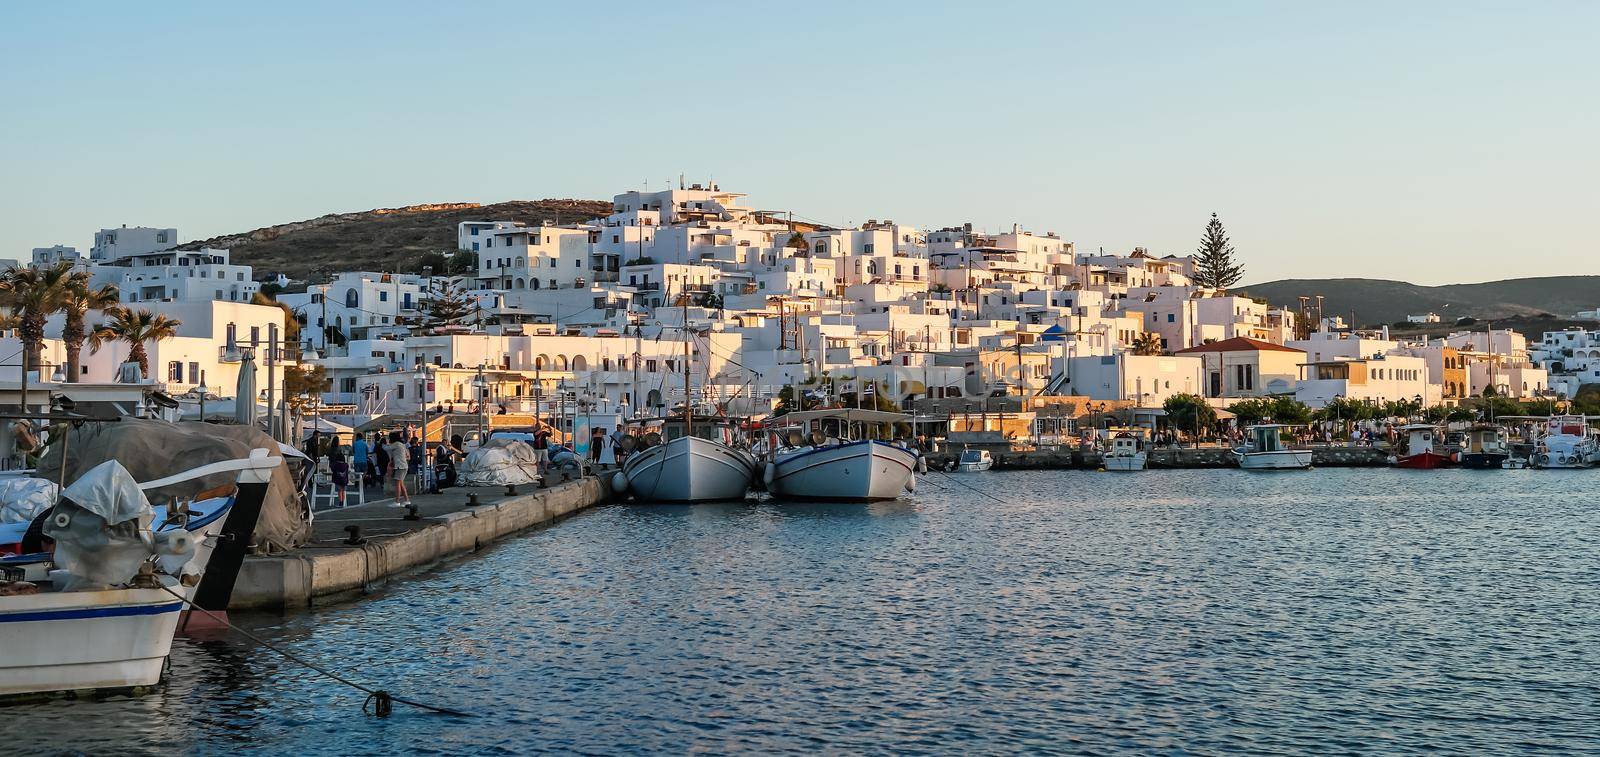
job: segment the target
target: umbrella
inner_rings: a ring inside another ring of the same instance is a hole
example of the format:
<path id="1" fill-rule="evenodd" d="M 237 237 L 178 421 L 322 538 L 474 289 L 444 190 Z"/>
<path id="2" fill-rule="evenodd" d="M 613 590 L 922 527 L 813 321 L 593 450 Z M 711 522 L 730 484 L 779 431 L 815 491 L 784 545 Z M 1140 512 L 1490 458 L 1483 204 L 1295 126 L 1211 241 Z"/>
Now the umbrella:
<path id="1" fill-rule="evenodd" d="M 256 369 L 253 355 L 246 353 L 241 360 L 240 364 L 236 395 L 235 419 L 238 424 L 246 426 L 254 426 L 256 418 Z"/>

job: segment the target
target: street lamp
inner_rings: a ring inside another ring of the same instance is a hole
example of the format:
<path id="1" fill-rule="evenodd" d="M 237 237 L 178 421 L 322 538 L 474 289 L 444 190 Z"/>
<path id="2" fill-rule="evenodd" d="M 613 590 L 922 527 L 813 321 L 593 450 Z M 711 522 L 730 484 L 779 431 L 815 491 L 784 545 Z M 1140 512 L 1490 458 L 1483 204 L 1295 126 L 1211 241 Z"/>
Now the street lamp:
<path id="1" fill-rule="evenodd" d="M 199 419 L 202 423 L 206 421 L 205 406 L 206 396 L 210 389 L 202 382 L 196 385 L 193 389 L 198 398 L 200 415 Z"/>

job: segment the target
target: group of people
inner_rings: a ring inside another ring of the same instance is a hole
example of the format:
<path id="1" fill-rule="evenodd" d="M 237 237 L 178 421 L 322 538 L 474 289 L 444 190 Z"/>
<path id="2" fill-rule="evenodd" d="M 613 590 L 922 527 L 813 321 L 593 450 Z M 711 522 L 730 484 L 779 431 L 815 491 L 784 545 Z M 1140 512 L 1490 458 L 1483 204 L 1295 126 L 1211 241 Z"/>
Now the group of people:
<path id="1" fill-rule="evenodd" d="M 420 488 L 424 480 L 425 448 L 421 435 L 408 430 L 387 433 L 357 434 L 350 445 L 348 460 L 341 445 L 335 444 L 327 455 L 329 471 L 341 507 L 345 504 L 346 496 L 353 475 L 363 488 L 377 488 L 394 498 L 393 506 L 404 507 L 411 504 L 411 491 L 406 481 L 413 478 Z M 454 469 L 453 464 L 463 457 L 461 437 L 457 434 L 447 443 L 439 443 L 435 448 L 435 463 L 450 470 Z M 451 485 L 454 481 L 442 481 L 441 485 Z"/>

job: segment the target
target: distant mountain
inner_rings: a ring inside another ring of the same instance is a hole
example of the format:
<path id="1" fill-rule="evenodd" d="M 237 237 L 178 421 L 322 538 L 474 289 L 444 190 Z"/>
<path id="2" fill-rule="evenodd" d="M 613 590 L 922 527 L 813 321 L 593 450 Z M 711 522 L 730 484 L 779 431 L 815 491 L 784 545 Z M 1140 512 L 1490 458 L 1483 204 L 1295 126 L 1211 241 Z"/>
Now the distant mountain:
<path id="1" fill-rule="evenodd" d="M 458 222 L 470 220 L 515 221 L 536 225 L 546 222 L 573 223 L 605 216 L 614 210 L 611 201 L 548 199 L 535 201 L 514 201 L 483 205 L 476 203 L 442 203 L 334 214 L 186 243 L 181 249 L 208 247 L 231 249 L 231 262 L 253 266 L 257 274 L 283 273 L 299 281 L 320 280 L 331 272 L 363 270 L 414 272 L 426 253 L 454 251 L 457 247 L 456 232 Z"/>
<path id="2" fill-rule="evenodd" d="M 1447 323 L 1465 317 L 1486 320 L 1509 318 L 1526 318 L 1549 314 L 1565 320 L 1577 312 L 1600 308 L 1600 276 L 1558 276 L 1504 280 L 1484 283 L 1424 286 L 1397 281 L 1372 279 L 1295 279 L 1272 281 L 1239 288 L 1238 293 L 1267 300 L 1276 305 L 1298 306 L 1298 296 L 1324 296 L 1324 313 L 1349 318 L 1354 311 L 1357 326 L 1403 321 L 1410 314 L 1438 313 Z"/>

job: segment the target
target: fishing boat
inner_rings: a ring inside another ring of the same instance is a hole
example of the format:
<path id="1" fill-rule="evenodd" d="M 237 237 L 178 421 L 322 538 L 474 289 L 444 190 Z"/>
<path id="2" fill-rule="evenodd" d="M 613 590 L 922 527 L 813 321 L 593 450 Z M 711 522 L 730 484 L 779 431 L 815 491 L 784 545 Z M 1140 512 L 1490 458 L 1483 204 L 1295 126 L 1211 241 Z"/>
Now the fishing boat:
<path id="1" fill-rule="evenodd" d="M 697 422 L 692 415 L 633 422 L 651 429 L 641 434 L 630 435 L 632 449 L 621 469 L 612 480 L 617 491 L 627 490 L 639 501 L 683 503 L 741 500 L 747 495 L 760 465 L 753 454 L 736 446 L 737 430 L 727 418 L 703 417 Z"/>
<path id="2" fill-rule="evenodd" d="M 774 446 L 763 476 L 764 484 L 773 495 L 782 498 L 851 501 L 868 501 L 894 499 L 915 488 L 915 472 L 925 466 L 925 461 L 916 451 L 875 437 L 883 426 L 907 422 L 910 416 L 898 413 L 865 409 L 838 408 L 792 412 L 778 419 L 790 426 L 781 436 L 783 443 Z"/>
<path id="3" fill-rule="evenodd" d="M 1466 431 L 1466 447 L 1460 458 L 1461 467 L 1472 469 L 1503 469 L 1510 458 L 1510 449 L 1506 441 L 1506 435 L 1501 427 L 1491 424 L 1477 424 Z"/>
<path id="4" fill-rule="evenodd" d="M 1412 469 L 1434 469 L 1452 466 L 1456 464 L 1455 456 L 1436 448 L 1435 444 L 1439 437 L 1438 429 L 1431 424 L 1409 424 L 1396 429 L 1405 435 L 1405 445 L 1404 454 L 1397 454 L 1393 459 L 1396 467 Z"/>
<path id="5" fill-rule="evenodd" d="M 1600 461 L 1600 446 L 1588 432 L 1586 416 L 1578 415 L 1551 416 L 1546 422 L 1542 435 L 1538 438 L 1536 448 L 1530 459 L 1533 467 L 1544 469 L 1583 468 Z"/>
<path id="6" fill-rule="evenodd" d="M 1106 471 L 1128 472 L 1145 470 L 1147 463 L 1147 453 L 1142 443 L 1142 433 L 1126 430 L 1116 433 L 1110 440 L 1110 447 L 1103 457 L 1102 465 Z"/>
<path id="7" fill-rule="evenodd" d="M 0 590 L 0 700 L 40 698 L 62 693 L 139 691 L 160 683 L 173 637 L 190 602 L 205 608 L 201 593 L 226 598 L 231 590 L 273 472 L 281 460 L 261 448 L 246 459 L 208 465 L 141 485 L 114 459 L 95 467 L 61 491 L 61 500 L 43 517 L 42 535 L 54 541 L 54 552 L 17 555 L 0 568 L 6 579 Z M 171 502 L 167 522 L 159 524 L 144 492 L 226 471 L 239 471 L 232 493 L 188 507 Z M 191 510 L 206 513 L 194 520 Z"/>
<path id="8" fill-rule="evenodd" d="M 1241 468 L 1247 470 L 1299 470 L 1310 469 L 1312 462 L 1312 450 L 1287 447 L 1282 440 L 1282 431 L 1291 427 L 1281 424 L 1263 424 L 1247 427 L 1248 439 L 1246 444 L 1233 450 Z"/>
<path id="9" fill-rule="evenodd" d="M 979 472 L 991 470 L 994 465 L 994 458 L 988 450 L 968 448 L 963 451 L 957 462 L 957 470 L 964 472 Z"/>

